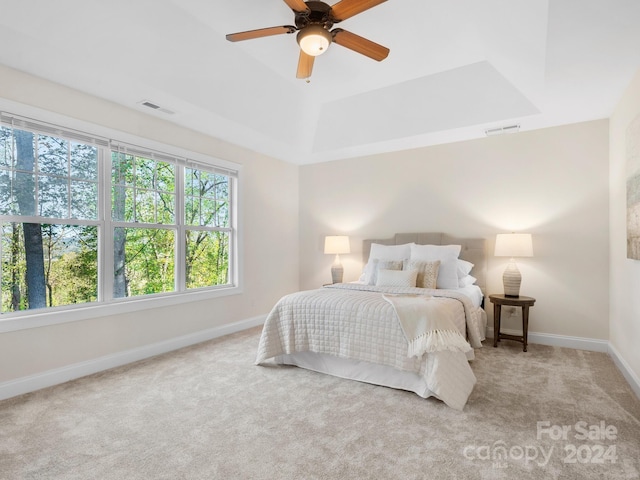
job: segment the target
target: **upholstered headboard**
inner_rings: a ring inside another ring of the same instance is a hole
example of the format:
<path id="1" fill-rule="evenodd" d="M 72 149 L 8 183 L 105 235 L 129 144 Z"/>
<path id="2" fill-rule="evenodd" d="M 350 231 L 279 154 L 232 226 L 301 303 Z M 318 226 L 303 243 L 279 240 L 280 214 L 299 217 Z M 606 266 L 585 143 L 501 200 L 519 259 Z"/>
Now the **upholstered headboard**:
<path id="1" fill-rule="evenodd" d="M 426 233 L 408 233 L 396 234 L 393 238 L 387 239 L 367 239 L 363 240 L 363 264 L 366 264 L 368 260 L 372 243 L 387 245 L 399 245 L 413 242 L 417 244 L 426 245 L 461 245 L 461 252 L 459 257 L 474 264 L 471 274 L 477 279 L 476 283 L 486 295 L 486 271 L 487 265 L 485 247 L 485 239 L 471 238 L 458 238 L 445 234 L 428 232 Z"/>

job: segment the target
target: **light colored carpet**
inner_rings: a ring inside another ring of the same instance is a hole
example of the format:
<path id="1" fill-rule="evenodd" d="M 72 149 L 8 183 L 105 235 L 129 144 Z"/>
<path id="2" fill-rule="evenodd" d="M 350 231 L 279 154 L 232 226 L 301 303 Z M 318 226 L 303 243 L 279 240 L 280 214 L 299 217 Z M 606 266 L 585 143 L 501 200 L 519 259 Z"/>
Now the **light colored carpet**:
<path id="1" fill-rule="evenodd" d="M 0 480 L 79 479 L 124 480 L 147 479 L 457 479 L 640 478 L 640 402 L 606 354 L 534 345 L 524 354 L 519 344 L 504 340 L 497 350 L 489 345 L 477 351 L 477 359 L 471 363 L 479 381 L 463 412 L 454 411 L 435 399 L 423 400 L 415 394 L 344 380 L 292 367 L 259 367 L 253 365 L 260 329 L 250 330 L 9 400 L 0 403 Z M 583 426 L 591 430 L 596 438 L 576 439 Z"/>

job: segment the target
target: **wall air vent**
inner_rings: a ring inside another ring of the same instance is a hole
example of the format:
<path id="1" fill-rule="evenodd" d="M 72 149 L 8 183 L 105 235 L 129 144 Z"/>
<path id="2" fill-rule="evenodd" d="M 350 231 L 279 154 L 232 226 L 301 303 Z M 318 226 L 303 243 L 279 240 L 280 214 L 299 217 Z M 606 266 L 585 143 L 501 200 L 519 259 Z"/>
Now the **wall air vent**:
<path id="1" fill-rule="evenodd" d="M 138 103 L 138 104 L 148 108 L 162 112 L 170 115 L 175 114 L 175 112 L 168 109 L 162 107 L 153 102 L 147 100 L 143 100 L 139 102 Z"/>
<path id="2" fill-rule="evenodd" d="M 485 130 L 485 135 L 488 136 L 497 135 L 501 134 L 514 133 L 518 132 L 520 128 L 520 124 L 514 124 L 516 125 L 511 125 L 502 127 L 494 128 Z"/>

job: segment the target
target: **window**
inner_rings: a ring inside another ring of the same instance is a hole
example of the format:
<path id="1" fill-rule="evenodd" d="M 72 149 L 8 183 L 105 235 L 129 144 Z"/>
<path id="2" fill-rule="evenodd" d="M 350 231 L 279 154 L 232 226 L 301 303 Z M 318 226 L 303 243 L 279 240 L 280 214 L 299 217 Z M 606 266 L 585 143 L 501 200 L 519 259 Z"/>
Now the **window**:
<path id="1" fill-rule="evenodd" d="M 0 226 L 1 310 L 2 314 L 26 310 L 125 300 L 136 297 L 182 293 L 199 289 L 222 289 L 237 286 L 235 205 L 238 171 L 92 136 L 2 114 L 0 129 Z"/>

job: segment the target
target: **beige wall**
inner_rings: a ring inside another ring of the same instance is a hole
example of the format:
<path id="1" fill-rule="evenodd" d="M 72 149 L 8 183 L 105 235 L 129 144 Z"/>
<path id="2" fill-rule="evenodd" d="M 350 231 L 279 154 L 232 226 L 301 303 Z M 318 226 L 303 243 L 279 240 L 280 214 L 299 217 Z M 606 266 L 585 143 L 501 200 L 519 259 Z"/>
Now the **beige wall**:
<path id="1" fill-rule="evenodd" d="M 640 382 L 640 260 L 626 259 L 626 133 L 628 125 L 640 115 L 640 70 L 622 98 L 610 120 L 610 255 L 611 259 L 610 280 L 610 296 L 611 300 L 610 317 L 610 342 L 636 376 L 635 382 Z"/>
<path id="2" fill-rule="evenodd" d="M 34 106 L 73 118 L 237 163 L 242 164 L 240 201 L 243 212 L 243 267 L 244 290 L 242 294 L 114 316 L 97 318 L 0 334 L 0 382 L 22 377 L 135 348 L 265 314 L 281 295 L 298 289 L 298 167 L 260 155 L 195 132 L 177 127 L 166 122 L 28 75 L 0 66 L 0 98 L 29 106 Z"/>
<path id="3" fill-rule="evenodd" d="M 343 256 L 346 280 L 356 280 L 361 270 L 361 239 L 391 236 L 394 232 L 441 231 L 455 235 L 487 238 L 489 292 L 501 292 L 501 276 L 508 259 L 491 257 L 496 232 L 527 231 L 533 233 L 535 257 L 517 261 L 523 276 L 522 293 L 539 299 L 532 311 L 530 331 L 606 340 L 609 334 L 609 122 L 603 120 L 543 130 L 314 165 L 294 166 L 43 80 L 0 66 L 0 97 L 154 140 L 242 164 L 242 178 L 244 294 L 163 308 L 0 334 L 0 382 L 84 361 L 265 314 L 280 296 L 300 288 L 314 288 L 330 281 L 331 257 L 321 253 L 324 234 L 346 233 L 351 236 L 353 254 Z M 632 285 L 640 284 L 635 262 L 623 260 L 618 247 L 612 246 L 612 281 L 612 339 L 638 373 L 640 361 L 632 348 L 639 335 L 627 336 L 634 317 L 638 318 L 639 302 L 631 300 Z M 624 180 L 613 176 L 621 160 L 612 159 L 612 213 L 622 200 Z M 632 113 L 621 107 L 612 121 L 612 157 L 619 149 L 620 123 Z M 505 327 L 518 329 L 520 318 L 508 318 Z M 612 227 L 625 220 L 613 217 Z M 620 234 L 612 231 L 612 245 Z M 635 98 L 640 96 L 637 79 Z"/>
<path id="4" fill-rule="evenodd" d="M 301 288 L 312 288 L 330 282 L 331 257 L 322 254 L 323 235 L 340 233 L 351 235 L 352 254 L 342 256 L 346 281 L 358 279 L 361 268 L 361 239 L 366 238 L 386 238 L 397 232 L 437 231 L 454 235 L 486 238 L 489 252 L 488 293 L 502 292 L 501 275 L 509 259 L 492 257 L 495 234 L 514 230 L 533 233 L 535 257 L 517 260 L 523 276 L 522 293 L 538 299 L 531 313 L 530 331 L 603 340 L 608 339 L 609 284 L 608 121 L 602 120 L 573 125 L 341 161 L 300 167 L 300 188 Z M 520 318 L 508 318 L 504 327 L 518 329 Z"/>

